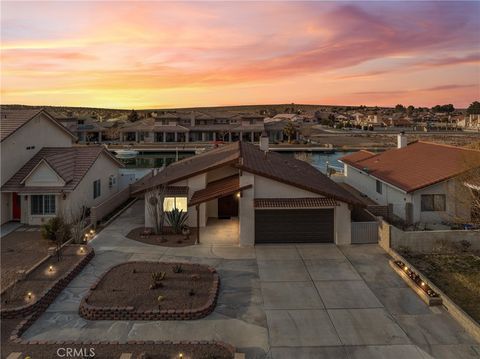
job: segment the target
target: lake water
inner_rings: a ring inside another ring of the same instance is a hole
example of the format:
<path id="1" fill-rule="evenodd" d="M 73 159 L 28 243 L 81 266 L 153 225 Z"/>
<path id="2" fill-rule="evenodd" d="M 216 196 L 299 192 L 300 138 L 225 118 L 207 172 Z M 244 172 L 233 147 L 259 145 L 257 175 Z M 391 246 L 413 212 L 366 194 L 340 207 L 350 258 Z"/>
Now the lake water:
<path id="1" fill-rule="evenodd" d="M 124 173 L 135 173 L 136 177 L 138 178 L 144 175 L 152 168 L 159 168 L 165 165 L 168 165 L 174 162 L 194 155 L 194 152 L 180 152 L 177 154 L 174 152 L 144 152 L 146 153 L 141 153 L 135 158 L 121 161 L 126 165 L 126 169 L 121 170 Z M 325 174 L 327 165 L 336 169 L 343 169 L 343 165 L 338 160 L 342 157 L 353 152 L 341 151 L 333 153 L 322 153 L 300 152 L 280 153 L 285 156 L 293 156 L 296 158 L 306 161 Z"/>

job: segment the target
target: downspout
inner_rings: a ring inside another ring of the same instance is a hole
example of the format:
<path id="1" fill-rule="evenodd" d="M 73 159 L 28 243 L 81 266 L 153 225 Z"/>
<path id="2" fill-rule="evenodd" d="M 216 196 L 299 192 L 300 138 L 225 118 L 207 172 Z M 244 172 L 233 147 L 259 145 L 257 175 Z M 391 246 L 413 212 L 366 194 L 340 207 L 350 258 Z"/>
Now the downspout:
<path id="1" fill-rule="evenodd" d="M 197 239 L 195 244 L 200 244 L 200 209 L 199 211 L 200 206 L 198 203 L 196 206 L 196 212 L 197 216 L 196 220 L 197 224 Z"/>

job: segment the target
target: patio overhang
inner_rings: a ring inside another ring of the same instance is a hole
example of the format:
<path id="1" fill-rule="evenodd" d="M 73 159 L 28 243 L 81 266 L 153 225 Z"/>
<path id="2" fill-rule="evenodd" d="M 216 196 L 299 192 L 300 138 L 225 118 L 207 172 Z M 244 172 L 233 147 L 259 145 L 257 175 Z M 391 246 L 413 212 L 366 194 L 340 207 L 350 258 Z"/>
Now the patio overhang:
<path id="1" fill-rule="evenodd" d="M 189 206 L 194 206 L 211 200 L 230 195 L 239 192 L 240 192 L 253 186 L 251 184 L 240 187 L 240 182 L 238 174 L 233 176 L 224 178 L 207 184 L 206 188 L 197 191 L 193 193 L 191 200 L 190 198 Z"/>
<path id="2" fill-rule="evenodd" d="M 258 198 L 254 199 L 254 208 L 259 209 L 296 209 L 294 208 L 303 209 L 321 208 L 339 206 L 335 199 L 331 198 L 313 197 L 308 197 L 306 198 Z"/>

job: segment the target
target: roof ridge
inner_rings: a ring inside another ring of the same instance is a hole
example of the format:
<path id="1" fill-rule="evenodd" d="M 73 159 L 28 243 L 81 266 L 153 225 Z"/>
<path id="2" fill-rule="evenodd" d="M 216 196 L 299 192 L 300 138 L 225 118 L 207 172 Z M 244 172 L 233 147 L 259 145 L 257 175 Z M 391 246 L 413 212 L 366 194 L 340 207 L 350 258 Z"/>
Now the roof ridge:
<path id="1" fill-rule="evenodd" d="M 432 145 L 440 146 L 444 147 L 457 149 L 462 150 L 472 151 L 476 152 L 480 152 L 480 150 L 479 150 L 472 148 L 456 146 L 449 144 L 442 143 L 438 143 L 430 141 L 420 140 L 418 140 L 412 143 L 412 144 L 416 143 L 420 143 Z"/>

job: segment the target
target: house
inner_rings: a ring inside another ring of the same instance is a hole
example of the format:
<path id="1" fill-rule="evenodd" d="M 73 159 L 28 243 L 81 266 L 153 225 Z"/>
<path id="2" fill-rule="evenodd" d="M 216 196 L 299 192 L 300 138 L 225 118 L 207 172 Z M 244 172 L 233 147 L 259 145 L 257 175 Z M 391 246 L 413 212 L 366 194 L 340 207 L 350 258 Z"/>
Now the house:
<path id="1" fill-rule="evenodd" d="M 28 161 L 39 151 L 44 147 L 48 146 L 52 146 L 64 148 L 72 146 L 76 139 L 73 134 L 54 119 L 50 114 L 43 110 L 2 110 L 0 117 L 1 163 L 1 187 Z M 1 223 L 20 219 L 19 204 L 19 197 L 16 193 L 4 192 L 2 187 L 1 202 Z"/>
<path id="2" fill-rule="evenodd" d="M 359 203 L 347 191 L 307 163 L 288 156 L 268 151 L 268 137 L 262 135 L 260 148 L 247 142 L 235 142 L 172 164 L 156 175 L 134 186 L 132 193 L 138 196 L 145 195 L 145 227 L 152 227 L 153 221 L 149 208 L 150 198 L 159 187 L 165 192 L 164 209 L 177 208 L 188 212 L 188 225 L 192 227 L 203 228 L 222 218 L 233 218 L 238 221 L 238 236 L 240 245 L 251 246 L 256 243 L 319 242 L 327 242 L 343 244 L 352 242 L 350 227 L 352 206 Z"/>
<path id="3" fill-rule="evenodd" d="M 2 193 L 11 193 L 15 201 L 14 209 L 15 217 L 22 223 L 33 225 L 41 225 L 46 219 L 60 215 L 66 217 L 80 213 L 83 208 L 89 208 L 101 203 L 118 191 L 118 169 L 123 166 L 102 146 L 86 146 L 65 148 L 57 147 L 44 147 L 34 156 L 2 186 Z"/>
<path id="4" fill-rule="evenodd" d="M 102 202 L 117 192 L 118 169 L 122 166 L 103 146 L 72 147 L 76 137 L 44 110 L 22 111 L 2 111 L 1 119 L 2 173 L 2 224 L 12 220 L 31 225 L 37 225 L 56 215 L 69 215 L 81 210 L 82 206 L 89 208 Z"/>
<path id="5" fill-rule="evenodd" d="M 457 197 L 461 191 L 459 176 L 480 167 L 480 151 L 440 144 L 419 141 L 408 144 L 405 134 L 399 134 L 397 148 L 380 153 L 375 153 L 368 151 L 359 151 L 341 158 L 344 165 L 345 182 L 373 200 L 380 205 L 388 205 L 396 216 L 402 219 L 408 224 L 435 224 L 445 222 L 469 222 L 472 215 L 471 205 L 461 204 Z"/>

